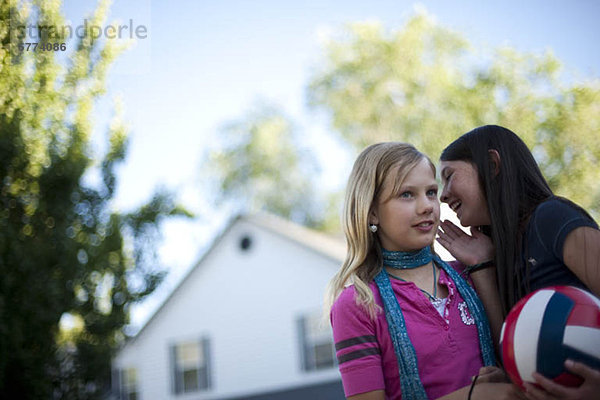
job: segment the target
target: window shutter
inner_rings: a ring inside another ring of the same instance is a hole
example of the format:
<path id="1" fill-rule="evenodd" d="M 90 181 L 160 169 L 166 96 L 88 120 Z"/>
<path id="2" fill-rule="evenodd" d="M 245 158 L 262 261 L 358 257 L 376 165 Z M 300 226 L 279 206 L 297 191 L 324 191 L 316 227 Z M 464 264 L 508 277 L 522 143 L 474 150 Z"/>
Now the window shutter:
<path id="1" fill-rule="evenodd" d="M 118 369 L 113 369 L 111 375 L 111 386 L 113 395 L 114 395 L 117 400 L 122 400 L 121 385 L 121 371 Z"/>
<path id="2" fill-rule="evenodd" d="M 204 365 L 199 367 L 199 371 L 203 371 L 202 377 L 201 375 L 199 382 L 201 383 L 201 387 L 208 389 L 212 387 L 212 364 L 211 360 L 212 356 L 210 350 L 210 340 L 206 337 L 201 339 L 200 345 L 202 349 L 204 357 Z"/>
<path id="3" fill-rule="evenodd" d="M 173 393 L 177 394 L 182 393 L 183 389 L 182 374 L 179 373 L 177 362 L 177 347 L 173 344 L 170 348 L 171 375 L 172 377 L 172 389 Z"/>
<path id="4" fill-rule="evenodd" d="M 310 370 L 309 363 L 308 350 L 306 340 L 306 322 L 304 316 L 300 316 L 297 320 L 297 327 L 299 342 L 300 356 L 301 370 L 306 371 Z"/>

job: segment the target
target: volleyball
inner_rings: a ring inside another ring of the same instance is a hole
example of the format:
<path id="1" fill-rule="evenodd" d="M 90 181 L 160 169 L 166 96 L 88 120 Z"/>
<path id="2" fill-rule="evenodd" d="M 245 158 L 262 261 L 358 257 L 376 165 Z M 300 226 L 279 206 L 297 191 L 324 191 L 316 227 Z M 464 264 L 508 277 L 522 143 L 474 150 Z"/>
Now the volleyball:
<path id="1" fill-rule="evenodd" d="M 534 382 L 532 373 L 537 372 L 558 383 L 567 386 L 579 386 L 583 379 L 564 368 L 564 362 L 568 359 L 583 363 L 595 369 L 600 369 L 600 299 L 581 289 L 570 286 L 553 286 L 532 292 L 517 303 L 509 313 L 502 327 L 500 348 L 505 370 L 515 384 L 523 388 L 523 381 Z"/>

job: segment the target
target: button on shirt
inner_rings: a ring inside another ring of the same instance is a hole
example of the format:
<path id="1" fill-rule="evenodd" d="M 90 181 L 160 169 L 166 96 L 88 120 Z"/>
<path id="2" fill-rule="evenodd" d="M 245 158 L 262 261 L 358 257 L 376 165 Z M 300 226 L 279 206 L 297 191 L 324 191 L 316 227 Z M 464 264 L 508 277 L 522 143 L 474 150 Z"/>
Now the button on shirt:
<path id="1" fill-rule="evenodd" d="M 420 377 L 428 397 L 434 399 L 454 391 L 470 384 L 472 376 L 476 375 L 483 364 L 479 346 L 478 332 L 473 319 L 464 301 L 444 271 L 440 270 L 439 283 L 447 286 L 449 294 L 443 318 L 414 283 L 391 279 L 392 287 L 403 313 L 407 328 L 407 332 L 416 352 Z M 398 363 L 389 332 L 384 311 L 379 312 L 375 319 L 371 319 L 364 306 L 357 305 L 355 300 L 356 292 L 353 285 L 344 289 L 332 307 L 331 320 L 339 367 L 346 396 L 351 396 L 376 390 L 385 390 L 386 399 L 402 399 L 401 393 Z M 383 311 L 383 304 L 376 285 L 373 281 L 369 286 L 374 294 L 375 302 Z"/>

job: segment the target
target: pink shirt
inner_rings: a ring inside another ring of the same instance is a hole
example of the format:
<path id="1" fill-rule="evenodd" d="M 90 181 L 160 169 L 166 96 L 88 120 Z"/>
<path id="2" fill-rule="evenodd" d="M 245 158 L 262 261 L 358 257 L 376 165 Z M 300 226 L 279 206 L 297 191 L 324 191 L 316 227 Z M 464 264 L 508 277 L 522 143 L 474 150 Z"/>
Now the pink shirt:
<path id="1" fill-rule="evenodd" d="M 429 399 L 435 399 L 470 384 L 472 376 L 477 375 L 479 368 L 483 365 L 476 326 L 466 304 L 445 272 L 441 270 L 439 282 L 447 286 L 449 295 L 443 318 L 420 290 L 413 283 L 390 279 L 394 292 L 402 310 L 408 333 L 417 355 L 419 374 Z M 343 291 L 332 307 L 331 320 L 339 367 L 346 397 L 376 390 L 385 390 L 386 399 L 401 399 L 401 393 L 398 364 L 389 332 L 384 312 L 380 312 L 374 320 L 370 318 L 365 308 L 356 304 L 354 287 L 350 286 Z M 383 304 L 375 283 L 371 282 L 370 287 L 374 294 L 375 302 L 383 309 Z"/>

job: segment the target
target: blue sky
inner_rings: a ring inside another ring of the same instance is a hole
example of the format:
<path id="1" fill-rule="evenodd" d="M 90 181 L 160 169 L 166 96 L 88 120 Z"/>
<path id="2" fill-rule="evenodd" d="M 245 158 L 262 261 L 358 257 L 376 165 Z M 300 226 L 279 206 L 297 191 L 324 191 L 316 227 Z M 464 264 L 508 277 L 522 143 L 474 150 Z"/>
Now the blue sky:
<path id="1" fill-rule="evenodd" d="M 488 2 L 463 0 L 411 1 L 268 1 L 114 0 L 109 19 L 146 25 L 149 34 L 116 62 L 108 80 L 108 93 L 97 107 L 95 141 L 99 143 L 110 120 L 113 97 L 122 98 L 131 138 L 128 160 L 120 169 L 116 209 L 127 210 L 148 200 L 155 188 L 160 185 L 177 190 L 181 200 L 187 207 L 210 218 L 192 222 L 174 221 L 163 226 L 164 241 L 160 248 L 161 261 L 172 273 L 154 297 L 133 311 L 133 323 L 139 326 L 196 260 L 223 223 L 224 212 L 207 209 L 198 172 L 202 156 L 223 123 L 243 117 L 259 100 L 277 105 L 298 124 L 314 147 L 324 173 L 322 181 L 334 186 L 343 184 L 353 159 L 328 134 L 328 127 L 306 107 L 305 88 L 320 56 L 319 35 L 339 29 L 347 22 L 377 20 L 389 28 L 400 28 L 414 10 L 416 4 L 435 17 L 440 24 L 459 32 L 480 50 L 507 44 L 522 51 L 539 52 L 551 49 L 570 71 L 583 78 L 600 77 L 600 30 L 597 20 L 600 15 L 600 2 L 592 0 L 557 1 L 545 0 Z M 65 0 L 64 11 L 71 24 L 76 24 L 96 5 L 94 0 Z"/>

